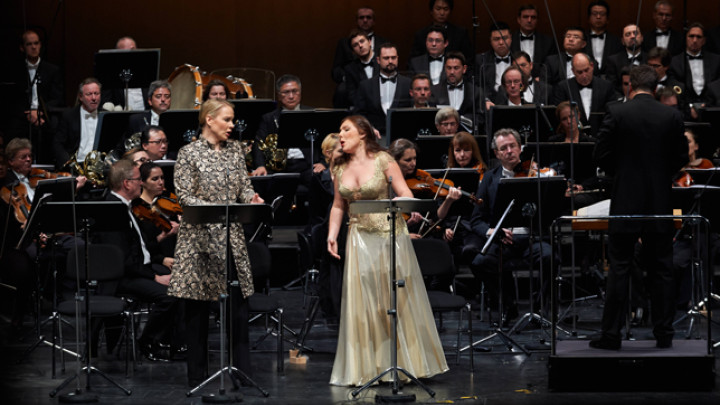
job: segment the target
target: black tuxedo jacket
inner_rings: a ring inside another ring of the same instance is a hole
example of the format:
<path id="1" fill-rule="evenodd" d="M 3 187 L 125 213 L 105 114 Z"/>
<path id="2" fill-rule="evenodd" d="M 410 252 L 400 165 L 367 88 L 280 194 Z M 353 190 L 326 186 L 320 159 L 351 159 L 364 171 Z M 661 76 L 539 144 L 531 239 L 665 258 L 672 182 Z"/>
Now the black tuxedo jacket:
<path id="1" fill-rule="evenodd" d="M 552 92 L 552 87 L 544 82 L 532 79 L 533 85 L 533 103 L 539 102 L 544 105 L 549 105 L 551 100 Z M 504 87 L 500 87 L 494 100 L 492 101 L 497 105 L 507 105 L 508 100 L 506 91 Z M 522 104 L 525 104 L 524 100 Z"/>
<path id="2" fill-rule="evenodd" d="M 150 264 L 145 265 L 139 236 L 137 231 L 133 228 L 129 215 L 133 215 L 128 211 L 127 225 L 122 228 L 115 231 L 103 232 L 97 232 L 95 235 L 95 240 L 100 243 L 112 244 L 120 248 L 123 253 L 124 259 L 125 277 L 130 278 L 141 278 L 154 279 L 155 274 Z M 109 192 L 104 200 L 109 201 L 122 201 Z M 146 247 L 148 246 L 147 239 L 146 241 Z"/>
<path id="3" fill-rule="evenodd" d="M 359 59 L 355 59 L 344 67 L 345 80 L 347 95 L 347 105 L 353 106 L 356 96 L 359 83 L 365 80 L 369 79 L 365 73 L 363 66 Z M 379 66 L 375 57 L 373 57 L 371 61 L 373 68 L 373 76 L 379 75 Z"/>
<path id="4" fill-rule="evenodd" d="M 444 27 L 447 35 L 448 46 L 445 51 L 446 53 L 452 51 L 459 51 L 463 53 L 469 66 L 473 56 L 473 49 L 466 29 L 447 22 Z M 432 24 L 421 29 L 415 33 L 413 44 L 410 54 L 410 58 L 421 55 L 427 52 L 426 43 L 427 34 L 433 26 Z"/>
<path id="5" fill-rule="evenodd" d="M 708 106 L 712 106 L 716 107 L 720 106 L 720 80 L 716 80 L 707 85 Z"/>
<path id="6" fill-rule="evenodd" d="M 411 58 L 408 64 L 408 69 L 414 74 L 424 73 L 430 76 L 430 63 L 429 56 L 426 52 L 426 54 L 421 55 Z M 440 81 L 444 80 L 446 76 L 445 74 L 444 65 L 441 70 Z"/>
<path id="7" fill-rule="evenodd" d="M 269 134 L 278 134 L 279 126 L 279 120 L 282 110 L 278 108 L 263 115 L 256 134 L 252 148 L 253 166 L 256 168 L 266 165 L 264 153 L 259 148 L 259 141 L 264 141 Z M 310 148 L 309 147 L 300 148 L 306 161 L 310 165 L 312 165 L 310 158 Z M 309 107 L 301 104 L 300 109 L 303 110 L 313 110 Z M 321 157 L 316 153 L 314 157 L 316 161 Z"/>
<path id="8" fill-rule="evenodd" d="M 533 35 L 534 39 L 534 54 L 532 57 L 532 62 L 537 65 L 543 64 L 548 56 L 557 53 L 554 43 L 552 38 L 539 32 L 535 31 Z M 511 52 L 516 52 L 521 50 L 520 43 L 521 45 L 520 35 L 520 31 L 516 31 L 512 35 Z"/>
<path id="9" fill-rule="evenodd" d="M 571 99 L 577 103 L 580 114 L 580 120 L 583 125 L 588 125 L 589 121 L 586 117 L 585 110 L 581 99 L 579 86 L 575 77 L 566 81 L 563 81 L 554 86 L 554 91 L 553 104 L 557 105 L 558 103 Z M 596 112 L 604 112 L 607 104 L 617 99 L 620 95 L 614 89 L 611 83 L 598 77 L 594 77 L 591 84 L 592 90 L 591 113 Z M 570 93 L 567 92 L 569 87 Z"/>
<path id="10" fill-rule="evenodd" d="M 51 63 L 41 59 L 36 72 L 37 81 L 36 82 L 40 106 L 48 110 L 55 108 L 60 108 L 65 105 L 62 73 L 59 67 Z M 18 89 L 22 89 L 22 98 L 15 103 L 17 110 L 22 113 L 30 108 L 31 83 L 25 60 L 25 59 L 16 64 L 13 70 L 11 81 L 15 83 Z"/>
<path id="11" fill-rule="evenodd" d="M 472 120 L 473 107 L 472 98 L 472 86 L 466 81 L 464 81 L 465 85 L 463 87 L 464 96 L 462 104 L 458 113 L 462 116 Z M 437 85 L 432 86 L 431 91 L 436 105 L 450 105 L 448 89 L 446 80 L 444 79 Z M 475 86 L 475 93 L 476 123 L 479 128 L 483 128 L 484 124 L 483 113 L 482 115 L 483 107 L 481 103 L 484 99 L 482 91 L 479 86 Z"/>
<path id="12" fill-rule="evenodd" d="M 80 142 L 81 134 L 80 106 L 77 106 L 63 112 L 56 134 L 53 141 L 53 145 L 55 156 L 56 166 L 59 167 L 69 160 L 70 156 L 78 150 Z"/>
<path id="13" fill-rule="evenodd" d="M 559 55 L 557 54 L 548 56 L 545 63 L 547 78 L 547 82 L 554 87 L 559 82 L 566 79 L 566 65 L 568 58 L 568 54 L 564 52 Z M 592 55 L 588 54 L 595 67 L 597 63 Z M 594 69 L 593 75 L 599 76 L 600 74 L 598 69 Z"/>
<path id="14" fill-rule="evenodd" d="M 696 94 L 692 84 L 692 74 L 691 74 L 686 53 L 682 53 L 673 57 L 671 63 L 668 73 L 669 76 L 679 81 L 685 85 L 685 91 L 683 94 L 687 102 L 702 101 L 707 101 L 706 97 L 708 84 L 720 78 L 720 55 L 704 51 L 700 54 L 702 55 L 704 80 L 705 86 L 701 94 Z"/>
<path id="15" fill-rule="evenodd" d="M 145 128 L 150 125 L 151 119 L 151 110 L 141 112 L 132 115 L 129 119 L 128 129 L 127 134 L 131 135 L 138 132 L 142 132 Z"/>
<path id="16" fill-rule="evenodd" d="M 607 58 L 604 63 L 605 66 L 606 80 L 610 81 L 614 86 L 617 92 L 622 92 L 622 82 L 620 74 L 622 68 L 631 64 L 631 60 L 627 56 L 627 52 L 624 50 L 619 53 L 617 53 Z M 642 51 L 637 56 L 640 64 L 647 64 L 647 53 Z"/>
<path id="17" fill-rule="evenodd" d="M 502 177 L 503 166 L 499 166 L 491 170 L 486 171 L 475 195 L 479 198 L 482 198 L 483 203 L 475 206 L 470 222 L 471 226 L 471 230 L 485 241 L 487 238 L 487 231 L 495 225 L 496 218 L 494 218 L 495 201 L 499 184 Z"/>
<path id="18" fill-rule="evenodd" d="M 339 39 L 337 44 L 331 73 L 333 80 L 337 83 L 342 83 L 345 77 L 344 67 L 351 62 L 357 59 L 350 46 L 350 39 L 347 37 Z M 374 50 L 375 54 L 373 58 L 378 55 L 380 46 L 389 41 L 381 36 L 374 35 L 375 46 Z"/>
<path id="19" fill-rule="evenodd" d="M 669 32 L 670 38 L 668 44 L 668 51 L 674 56 L 680 54 L 684 52 L 686 43 L 684 35 L 680 32 L 670 29 Z M 653 48 L 657 46 L 657 33 L 654 28 L 652 30 L 647 32 L 644 36 L 643 47 L 646 52 Z"/>
<path id="20" fill-rule="evenodd" d="M 379 75 L 360 82 L 355 102 L 355 108 L 354 113 L 364 115 L 377 130 L 384 135 L 386 128 L 386 115 L 382 108 L 380 94 L 380 78 Z M 404 76 L 398 75 L 395 92 L 392 104 L 389 108 L 395 108 L 412 107 L 412 102 L 409 93 L 411 84 L 411 80 Z"/>
<path id="21" fill-rule="evenodd" d="M 495 54 L 492 49 L 481 54 L 476 55 L 475 62 L 476 66 L 475 70 L 479 75 L 482 89 L 485 93 L 487 98 L 491 100 L 496 96 L 496 90 L 494 89 L 496 72 Z M 512 64 L 512 58 L 511 60 L 511 66 Z"/>
<path id="22" fill-rule="evenodd" d="M 639 94 L 626 103 L 611 105 L 597 136 L 594 158 L 600 167 L 613 176 L 610 215 L 635 214 L 659 214 L 668 215 L 672 213 L 671 193 L 672 189 L 669 179 L 688 161 L 687 141 L 684 137 L 684 127 L 682 114 L 674 108 L 662 105 L 649 94 Z M 658 230 L 658 225 L 638 222 L 611 223 L 611 232 L 636 232 L 642 229 L 651 230 Z"/>
<path id="23" fill-rule="evenodd" d="M 619 52 L 625 51 L 620 39 L 618 36 L 606 31 L 605 34 L 605 40 L 602 57 L 602 66 L 598 66 L 597 61 L 595 64 L 595 74 L 598 75 L 605 74 L 606 72 L 607 61 L 609 57 Z M 592 32 L 588 31 L 585 33 L 586 41 L 586 46 L 583 50 L 583 52 L 590 56 L 595 60 L 596 60 L 593 50 L 590 36 Z"/>

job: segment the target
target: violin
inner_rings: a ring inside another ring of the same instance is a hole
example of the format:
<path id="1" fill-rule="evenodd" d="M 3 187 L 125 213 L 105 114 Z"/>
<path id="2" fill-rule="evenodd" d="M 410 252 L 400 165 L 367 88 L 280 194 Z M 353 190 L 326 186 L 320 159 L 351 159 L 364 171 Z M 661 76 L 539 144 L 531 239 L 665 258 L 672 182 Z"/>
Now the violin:
<path id="1" fill-rule="evenodd" d="M 708 159 L 703 158 L 699 158 L 685 166 L 686 169 L 709 169 L 714 168 L 713 162 Z"/>
<path id="2" fill-rule="evenodd" d="M 10 206 L 12 206 L 16 220 L 23 226 L 27 223 L 27 221 L 31 207 L 31 204 L 28 199 L 27 190 L 23 183 L 18 182 L 17 184 L 4 187 L 0 190 L 0 196 L 4 202 Z"/>
<path id="3" fill-rule="evenodd" d="M 32 168 L 31 172 L 28 177 L 29 182 L 31 187 L 35 188 L 40 180 L 55 179 L 59 177 L 71 177 L 73 174 L 66 172 L 49 172 L 49 171 L 37 168 Z"/>
<path id="4" fill-rule="evenodd" d="M 694 181 L 691 175 L 685 170 L 680 170 L 677 174 L 673 179 L 673 187 L 689 187 L 694 185 Z M 701 158 L 694 161 L 685 166 L 684 169 L 709 169 L 714 168 L 713 162 L 705 158 Z"/>
<path id="5" fill-rule="evenodd" d="M 556 176 L 557 174 L 555 170 L 551 168 L 538 168 L 538 166 L 534 159 L 529 159 L 531 160 L 523 162 L 515 169 L 515 178 L 532 177 L 538 177 L 538 170 L 540 177 L 547 177 Z"/>
<path id="6" fill-rule="evenodd" d="M 429 173 L 421 169 L 417 169 L 415 175 L 412 177 L 405 180 L 408 186 L 412 191 L 414 195 L 427 196 L 431 193 L 433 198 L 436 194 L 440 197 L 446 197 L 450 187 L 454 187 L 454 184 L 451 180 L 445 179 L 441 181 L 433 178 Z M 460 190 L 462 195 L 470 199 L 473 203 L 478 204 L 482 203 L 482 200 L 470 193 Z"/>
<path id="7" fill-rule="evenodd" d="M 166 216 L 182 215 L 182 208 L 179 202 L 178 198 L 174 193 L 170 192 L 168 193 L 164 192 L 159 196 L 158 196 L 154 202 L 154 206 L 161 210 Z"/>
<path id="8" fill-rule="evenodd" d="M 133 201 L 132 206 L 132 210 L 135 216 L 141 220 L 147 220 L 165 232 L 169 231 L 173 228 L 169 218 L 163 213 L 156 209 L 151 205 L 139 198 Z"/>

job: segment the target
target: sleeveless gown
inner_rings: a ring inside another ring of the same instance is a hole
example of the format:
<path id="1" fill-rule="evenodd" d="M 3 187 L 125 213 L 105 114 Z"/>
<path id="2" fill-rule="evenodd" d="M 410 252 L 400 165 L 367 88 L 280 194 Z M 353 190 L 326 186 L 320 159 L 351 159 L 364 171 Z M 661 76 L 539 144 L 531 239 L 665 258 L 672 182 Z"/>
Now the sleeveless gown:
<path id="1" fill-rule="evenodd" d="M 350 386 L 360 386 L 390 367 L 391 359 L 390 351 L 392 318 L 386 313 L 391 305 L 392 282 L 391 277 L 390 225 L 387 213 L 351 215 L 346 247 L 341 310 L 338 344 L 330 381 L 331 385 Z M 419 267 L 404 219 L 399 215 L 396 224 L 396 263 L 397 279 L 405 279 L 405 288 L 397 288 L 398 322 L 398 367 L 405 369 L 417 378 L 429 377 L 449 370 L 446 361 Z M 388 183 L 384 173 L 392 157 L 384 152 L 377 152 L 375 159 L 375 173 L 368 182 L 355 189 L 346 188 L 342 182 L 344 166 L 337 167 L 336 174 L 340 194 L 348 204 L 358 200 L 388 199 Z M 382 380 L 389 382 L 393 373 L 388 373 Z M 406 376 L 399 372 L 400 379 Z"/>

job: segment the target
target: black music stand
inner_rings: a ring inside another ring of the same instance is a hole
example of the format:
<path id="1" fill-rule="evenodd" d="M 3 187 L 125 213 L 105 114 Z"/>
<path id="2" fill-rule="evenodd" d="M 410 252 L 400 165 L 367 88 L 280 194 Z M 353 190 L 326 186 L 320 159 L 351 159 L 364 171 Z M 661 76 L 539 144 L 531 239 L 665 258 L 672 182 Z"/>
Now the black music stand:
<path id="1" fill-rule="evenodd" d="M 124 50 L 108 49 L 96 52 L 94 56 L 94 75 L 103 85 L 103 90 L 122 90 L 124 95 L 125 108 L 127 109 L 127 88 L 148 88 L 151 82 L 159 79 L 160 49 L 146 49 Z"/>
<path id="2" fill-rule="evenodd" d="M 676 232 L 675 240 L 686 226 L 691 226 L 693 230 L 691 234 L 693 254 L 691 261 L 691 299 L 692 304 L 685 314 L 674 321 L 673 326 L 690 317 L 690 321 L 686 335 L 687 339 L 691 338 L 696 323 L 706 318 L 713 324 L 718 325 L 718 322 L 709 317 L 706 310 L 710 298 L 720 302 L 720 296 L 707 289 L 704 281 L 707 279 L 704 272 L 712 273 L 712 253 L 708 245 L 703 253 L 700 247 L 701 236 L 698 232 L 697 220 L 683 220 L 683 227 Z M 673 187 L 672 197 L 673 207 L 679 207 L 687 215 L 698 215 L 706 218 L 711 225 L 718 217 L 716 208 L 720 202 L 720 187 L 707 184 L 702 184 L 685 187 Z M 702 259 L 705 256 L 710 259 L 705 264 Z M 704 169 L 713 172 L 715 169 Z M 710 228 L 705 230 L 710 233 Z"/>
<path id="3" fill-rule="evenodd" d="M 435 117 L 439 108 L 392 108 L 387 110 L 388 129 L 387 133 L 388 145 L 397 139 L 404 138 L 414 140 L 420 136 L 434 135 L 438 133 L 435 123 Z"/>
<path id="4" fill-rule="evenodd" d="M 277 215 L 274 218 L 276 224 L 284 222 L 287 218 L 289 213 L 292 209 L 293 202 L 300 179 L 300 173 L 275 173 L 270 175 L 260 176 L 254 176 L 250 177 L 253 188 L 265 201 L 273 201 L 278 197 L 282 197 L 280 205 L 276 211 Z"/>
<path id="5" fill-rule="evenodd" d="M 392 279 L 391 308 L 388 309 L 387 314 L 392 317 L 391 338 L 393 342 L 391 346 L 391 366 L 387 369 L 367 382 L 366 384 L 352 392 L 352 396 L 355 397 L 390 372 L 392 379 L 392 391 L 393 395 L 388 397 L 376 396 L 376 402 L 406 402 L 415 400 L 415 394 L 397 396 L 400 389 L 399 385 L 398 370 L 426 391 L 433 398 L 436 393 L 407 371 L 397 365 L 397 319 L 398 315 L 397 300 L 397 288 L 405 287 L 405 281 L 396 279 L 396 219 L 398 213 L 423 212 L 434 210 L 437 205 L 435 200 L 399 199 L 396 200 L 376 200 L 356 201 L 350 204 L 349 209 L 350 214 L 373 213 L 389 213 L 391 244 L 391 275 Z"/>
<path id="6" fill-rule="evenodd" d="M 528 160 L 539 151 L 540 158 L 533 159 L 541 167 L 548 167 L 554 169 L 559 174 L 564 175 L 569 179 L 571 176 L 571 163 L 574 163 L 574 173 L 575 183 L 596 176 L 596 167 L 592 155 L 595 143 L 591 142 L 581 142 L 572 144 L 563 142 L 528 142 L 525 146 L 521 158 L 523 161 Z"/>
<path id="7" fill-rule="evenodd" d="M 500 315 L 500 319 L 493 333 L 488 336 L 460 349 L 459 352 L 467 350 L 472 350 L 477 346 L 484 351 L 489 351 L 489 349 L 479 345 L 498 336 L 503 341 L 509 350 L 512 350 L 514 346 L 521 350 L 524 354 L 529 356 L 531 353 L 521 346 L 502 329 L 503 319 L 503 261 L 503 250 L 501 245 L 499 251 L 498 260 L 498 270 L 499 274 L 498 289 L 498 310 Z M 504 235 L 502 228 L 506 226 L 506 221 L 510 215 L 516 202 L 513 198 L 505 207 L 503 212 L 499 219 L 495 225 L 494 230 L 488 237 L 486 242 L 481 251 L 481 254 L 486 254 L 492 244 L 497 243 L 502 244 L 502 238 Z"/>
<path id="8" fill-rule="evenodd" d="M 215 204 L 211 205 L 192 205 L 183 207 L 183 221 L 193 225 L 223 223 L 226 231 L 226 264 L 225 268 L 226 282 L 228 286 L 228 292 L 232 295 L 232 288 L 240 286 L 236 281 L 230 282 L 230 274 L 232 270 L 230 264 L 231 245 L 230 240 L 230 225 L 237 223 L 243 224 L 268 221 L 271 217 L 271 207 L 266 204 Z M 263 396 L 268 397 L 269 393 L 243 372 L 232 365 L 232 346 L 227 350 L 228 366 L 225 366 L 226 344 L 226 310 L 232 311 L 232 308 L 227 309 L 227 302 L 228 294 L 221 294 L 219 298 L 220 304 L 220 353 L 220 369 L 201 383 L 186 393 L 188 397 L 192 395 L 214 379 L 220 376 L 220 387 L 217 395 L 211 394 L 203 396 L 203 402 L 214 403 L 228 403 L 237 402 L 242 399 L 237 396 L 230 396 L 226 395 L 224 376 L 226 372 L 230 378 L 248 382 L 254 387 L 260 391 Z M 232 343 L 232 327 L 230 333 Z"/>
<path id="9" fill-rule="evenodd" d="M 521 136 L 523 143 L 532 140 L 547 141 L 547 139 L 555 133 L 554 128 L 556 128 L 558 123 L 555 115 L 556 106 L 544 106 L 540 107 L 551 122 L 548 122 L 543 119 L 538 119 L 538 134 L 536 134 L 536 116 L 538 109 L 535 105 L 515 106 L 509 106 L 495 105 L 490 108 L 490 120 L 491 135 L 501 128 L 511 128 L 516 130 Z"/>
<path id="10" fill-rule="evenodd" d="M 241 140 L 254 140 L 263 115 L 272 111 L 276 108 L 276 101 L 268 99 L 229 99 L 227 101 L 234 105 L 235 119 L 237 122 L 233 131 L 232 139 Z"/>
<path id="11" fill-rule="evenodd" d="M 348 110 L 330 109 L 326 110 L 316 109 L 317 110 L 291 111 L 283 111 L 280 115 L 278 126 L 278 148 L 304 148 L 310 141 L 310 161 L 311 165 L 315 163 L 315 154 L 320 151 L 316 149 L 315 142 L 330 133 L 338 132 L 341 123 L 344 118 L 348 116 Z"/>
<path id="12" fill-rule="evenodd" d="M 120 201 L 99 201 L 97 202 L 49 202 L 40 207 L 38 217 L 38 227 L 49 233 L 66 232 L 72 232 L 76 234 L 82 229 L 85 241 L 85 296 L 76 295 L 76 324 L 79 325 L 80 301 L 84 301 L 84 306 L 86 327 L 85 346 L 85 366 L 80 369 L 80 361 L 78 357 L 76 373 L 65 380 L 49 394 L 53 397 L 73 380 L 77 378 L 77 386 L 74 392 L 60 396 L 60 402 L 70 402 L 74 403 L 89 402 L 97 402 L 97 397 L 89 393 L 91 389 L 90 375 L 94 373 L 99 375 L 129 396 L 131 391 L 123 387 L 91 364 L 91 357 L 89 348 L 91 336 L 90 305 L 89 287 L 90 283 L 89 250 L 90 252 L 89 240 L 90 232 L 105 231 L 116 231 L 128 226 L 129 214 L 127 206 Z M 86 377 L 86 388 L 84 394 L 80 386 L 80 375 L 82 371 Z M 79 328 L 76 328 L 77 350 L 79 354 Z M 75 275 L 79 280 L 79 264 Z"/>
<path id="13" fill-rule="evenodd" d="M 137 111 L 104 111 L 99 114 L 96 132 L 96 138 L 93 150 L 105 151 L 109 152 L 118 147 L 122 148 L 121 152 L 125 153 L 123 142 L 129 126 L 129 121 L 131 116 L 138 113 Z"/>
<path id="14" fill-rule="evenodd" d="M 159 120 L 158 124 L 163 128 L 169 143 L 167 153 L 176 155 L 181 147 L 191 142 L 193 138 L 199 139 L 199 123 L 198 125 L 199 110 L 191 109 L 183 109 L 181 110 L 169 110 L 159 115 Z"/>

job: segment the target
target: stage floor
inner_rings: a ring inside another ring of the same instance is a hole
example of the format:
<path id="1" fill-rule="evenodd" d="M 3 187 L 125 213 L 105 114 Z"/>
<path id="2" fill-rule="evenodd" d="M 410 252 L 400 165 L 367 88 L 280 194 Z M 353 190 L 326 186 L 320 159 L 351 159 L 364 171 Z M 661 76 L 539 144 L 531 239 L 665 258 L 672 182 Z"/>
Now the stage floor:
<path id="1" fill-rule="evenodd" d="M 720 397 L 720 378 L 715 377 L 715 390 L 702 392 L 612 392 L 614 387 L 606 387 L 596 392 L 553 392 L 548 387 L 549 349 L 533 351 L 529 357 L 518 351 L 510 352 L 498 338 L 486 342 L 491 352 L 475 351 L 475 371 L 471 373 L 469 355 L 465 351 L 457 365 L 454 356 L 456 318 L 446 315 L 444 319 L 445 330 L 441 334 L 450 368 L 449 372 L 424 381 L 436 394 L 434 398 L 412 383 L 401 390 L 406 394 L 415 394 L 419 403 L 502 404 L 676 404 L 717 404 Z M 287 352 L 284 357 L 285 371 L 280 375 L 276 370 L 275 340 L 268 337 L 252 355 L 253 367 L 252 378 L 271 394 L 266 399 L 255 388 L 243 387 L 229 394 L 241 393 L 245 404 L 319 404 L 374 403 L 376 394 L 387 395 L 391 393 L 389 385 L 376 386 L 363 392 L 355 400 L 351 395 L 352 388 L 329 386 L 329 381 L 337 339 L 337 326 L 325 324 L 319 315 L 308 337 L 307 345 L 313 349 L 306 365 L 289 365 Z M 153 363 L 143 359 L 130 379 L 125 377 L 124 361 L 102 351 L 93 364 L 120 384 L 132 390 L 132 395 L 128 396 L 95 375 L 92 380 L 93 391 L 105 404 L 146 404 L 151 405 L 202 404 L 201 397 L 186 397 L 188 389 L 184 362 Z M 34 341 L 32 333 L 21 341 L 11 334 L 7 322 L 0 326 L 2 345 L 0 355 L 1 404 L 57 404 L 60 400 L 49 397 L 49 393 L 75 370 L 75 362 L 69 361 L 65 372 L 51 378 L 51 349 L 42 345 L 31 353 L 26 360 L 16 365 L 26 347 Z M 586 349 L 588 343 L 582 342 L 598 330 L 602 301 L 592 300 L 579 304 L 576 336 L 561 333 L 561 349 L 602 357 L 606 352 Z M 286 324 L 298 331 L 303 319 L 302 291 L 272 291 L 284 302 Z M 512 336 L 520 345 L 541 346 L 549 340 L 549 332 L 533 325 Z M 644 346 L 651 347 L 654 341 L 641 342 L 652 337 L 648 327 L 638 327 L 632 331 L 637 343 L 624 342 L 623 351 L 642 351 Z M 687 322 L 678 326 L 673 353 L 681 353 L 686 347 L 694 351 L 703 340 L 682 341 Z M 488 322 L 475 318 L 473 324 L 476 341 L 492 332 Z M 218 328 L 211 330 L 211 349 L 218 349 Z M 263 326 L 259 323 L 251 329 L 251 342 L 263 332 Z M 200 393 L 218 392 L 218 383 L 212 383 Z M 217 354 L 211 356 L 211 372 L 217 369 L 219 361 Z M 60 393 L 70 393 L 76 385 L 72 383 Z M 64 335 L 74 339 L 74 332 L 67 328 Z M 582 374 L 589 371 L 580 365 L 575 372 Z M 714 336 L 720 336 L 720 328 L 714 327 Z M 564 324 L 563 328 L 570 329 L 572 325 Z M 682 374 L 685 370 L 671 370 Z"/>

